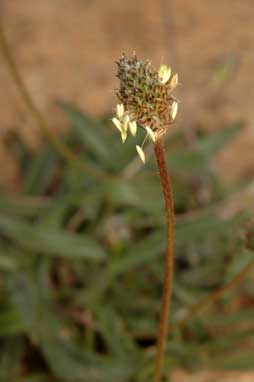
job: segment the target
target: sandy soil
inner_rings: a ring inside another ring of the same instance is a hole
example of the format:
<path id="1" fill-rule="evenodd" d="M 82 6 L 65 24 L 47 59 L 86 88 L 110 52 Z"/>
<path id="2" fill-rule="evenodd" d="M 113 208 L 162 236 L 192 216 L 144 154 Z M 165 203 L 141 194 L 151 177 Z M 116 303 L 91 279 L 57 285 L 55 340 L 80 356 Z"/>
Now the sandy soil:
<path id="1" fill-rule="evenodd" d="M 197 373 L 192 374 L 181 371 L 176 371 L 178 372 L 175 372 L 172 378 L 172 382 L 254 382 L 254 373 L 248 372 L 241 372 L 243 373 L 235 372 L 211 372 L 205 371 Z"/>

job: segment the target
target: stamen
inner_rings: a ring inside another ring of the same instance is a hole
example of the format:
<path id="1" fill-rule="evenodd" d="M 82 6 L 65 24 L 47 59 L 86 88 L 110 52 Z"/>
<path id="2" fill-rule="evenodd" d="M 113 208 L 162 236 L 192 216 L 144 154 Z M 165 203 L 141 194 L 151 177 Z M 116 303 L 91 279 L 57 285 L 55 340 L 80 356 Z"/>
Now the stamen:
<path id="1" fill-rule="evenodd" d="M 156 139 L 155 135 L 151 128 L 148 126 L 145 127 L 145 128 L 150 137 L 155 144 Z"/>
<path id="2" fill-rule="evenodd" d="M 129 124 L 129 128 L 132 135 L 135 136 L 137 131 L 137 125 L 136 121 L 131 122 Z"/>
<path id="3" fill-rule="evenodd" d="M 127 133 L 129 122 L 130 120 L 129 115 L 126 115 L 123 122 L 123 131 L 125 131 Z"/>
<path id="4" fill-rule="evenodd" d="M 169 79 L 171 75 L 171 68 L 164 64 L 162 64 L 159 69 L 158 71 L 159 77 L 160 80 L 162 84 L 166 84 Z"/>
<path id="5" fill-rule="evenodd" d="M 119 119 L 123 116 L 124 112 L 124 105 L 122 104 L 117 104 L 116 109 L 116 114 Z"/>
<path id="6" fill-rule="evenodd" d="M 147 133 L 141 145 L 141 147 L 142 149 L 149 135 L 148 133 Z"/>
<path id="7" fill-rule="evenodd" d="M 145 156 L 144 152 L 140 146 L 136 145 L 136 149 L 140 158 L 141 159 L 144 164 L 145 162 Z"/>
<path id="8" fill-rule="evenodd" d="M 178 75 L 176 72 L 172 77 L 170 82 L 170 86 L 173 90 L 178 84 Z"/>
<path id="9" fill-rule="evenodd" d="M 122 132 L 122 125 L 120 121 L 115 117 L 112 119 L 112 121 L 119 131 Z"/>
<path id="10" fill-rule="evenodd" d="M 122 143 L 124 143 L 126 141 L 127 137 L 127 132 L 122 130 L 121 135 Z"/>
<path id="11" fill-rule="evenodd" d="M 173 121 L 174 121 L 175 118 L 178 110 L 178 102 L 174 101 L 171 107 L 170 116 Z"/>

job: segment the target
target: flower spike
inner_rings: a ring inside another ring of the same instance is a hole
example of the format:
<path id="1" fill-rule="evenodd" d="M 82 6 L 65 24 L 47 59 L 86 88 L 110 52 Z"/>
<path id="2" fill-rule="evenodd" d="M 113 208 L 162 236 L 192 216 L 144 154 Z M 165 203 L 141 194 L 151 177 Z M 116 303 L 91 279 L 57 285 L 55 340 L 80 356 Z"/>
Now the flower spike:
<path id="1" fill-rule="evenodd" d="M 167 247 L 165 259 L 165 273 L 159 331 L 157 341 L 157 348 L 155 362 L 154 382 L 161 382 L 163 377 L 165 352 L 165 347 L 167 338 L 169 319 L 169 309 L 172 295 L 173 277 L 174 247 L 174 208 L 172 187 L 167 167 L 163 144 L 163 137 L 174 121 L 178 110 L 178 103 L 172 92 L 178 84 L 178 76 L 176 73 L 172 75 L 171 68 L 164 64 L 160 66 L 158 70 L 153 67 L 150 61 L 145 61 L 139 60 L 135 54 L 129 57 L 123 54 L 121 58 L 117 61 L 117 77 L 121 83 L 116 93 L 121 103 L 116 107 L 116 114 L 117 118 L 113 118 L 113 122 L 121 133 L 122 142 L 124 143 L 127 137 L 128 129 L 133 136 L 135 136 L 138 128 L 143 128 L 146 132 L 142 145 L 136 145 L 137 153 L 144 164 L 146 160 L 143 149 L 145 142 L 150 137 L 154 145 L 154 150 L 157 162 L 166 207 L 167 235 Z"/>
<path id="2" fill-rule="evenodd" d="M 123 144 L 126 141 L 129 129 L 131 135 L 135 137 L 138 128 L 145 129 L 146 135 L 141 146 L 137 145 L 136 149 L 143 163 L 145 163 L 145 155 L 143 149 L 143 145 L 149 137 L 156 146 L 159 137 L 163 136 L 173 123 L 177 113 L 178 108 L 178 104 L 172 93 L 174 89 L 178 84 L 178 77 L 177 73 L 172 73 L 171 68 L 163 63 L 157 70 L 153 67 L 150 61 L 143 61 L 138 59 L 136 55 L 127 57 L 124 53 L 117 62 L 118 69 L 117 76 L 120 82 L 120 85 L 116 92 L 120 102 L 116 106 L 116 115 L 112 121 L 120 132 Z"/>

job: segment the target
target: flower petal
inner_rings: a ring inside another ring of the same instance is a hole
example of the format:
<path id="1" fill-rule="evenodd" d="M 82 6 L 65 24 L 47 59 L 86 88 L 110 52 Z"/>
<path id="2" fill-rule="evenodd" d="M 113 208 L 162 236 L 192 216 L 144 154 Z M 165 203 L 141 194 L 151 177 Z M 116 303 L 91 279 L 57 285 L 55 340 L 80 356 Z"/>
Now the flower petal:
<path id="1" fill-rule="evenodd" d="M 151 128 L 148 126 L 145 127 L 145 128 L 148 134 L 154 143 L 155 143 L 156 139 L 155 135 Z"/>
<path id="2" fill-rule="evenodd" d="M 132 121 L 134 122 L 129 122 L 129 128 L 132 135 L 135 136 L 137 131 L 137 125 L 136 121 Z"/>
<path id="3" fill-rule="evenodd" d="M 145 162 L 145 155 L 143 150 L 140 146 L 136 145 L 136 149 L 140 158 L 141 159 L 144 164 Z"/>

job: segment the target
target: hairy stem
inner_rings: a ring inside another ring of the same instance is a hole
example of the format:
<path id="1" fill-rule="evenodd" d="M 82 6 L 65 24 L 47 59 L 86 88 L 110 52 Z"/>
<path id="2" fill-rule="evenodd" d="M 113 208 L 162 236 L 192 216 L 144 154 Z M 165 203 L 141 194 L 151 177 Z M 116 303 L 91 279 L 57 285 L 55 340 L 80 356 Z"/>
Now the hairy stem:
<path id="1" fill-rule="evenodd" d="M 38 109 L 34 103 L 32 98 L 29 93 L 18 70 L 15 62 L 12 55 L 1 23 L 0 24 L 0 49 L 2 53 L 8 67 L 10 73 L 31 115 L 34 119 L 43 133 L 48 139 L 60 155 L 64 159 L 69 163 L 77 165 L 84 170 L 90 175 L 97 178 L 102 179 L 108 178 L 108 176 L 97 171 L 79 160 L 77 156 L 64 144 L 53 134 L 52 130 L 44 117 Z"/>
<path id="2" fill-rule="evenodd" d="M 154 149 L 160 176 L 161 183 L 163 191 L 165 203 L 165 210 L 167 229 L 167 246 L 165 260 L 165 270 L 161 310 L 159 330 L 157 342 L 157 348 L 155 364 L 155 373 L 154 382 L 160 382 L 162 377 L 164 359 L 165 351 L 165 347 L 169 329 L 169 315 L 173 281 L 174 245 L 174 208 L 173 193 L 170 178 L 168 174 L 163 144 L 159 138 L 154 145 Z"/>

